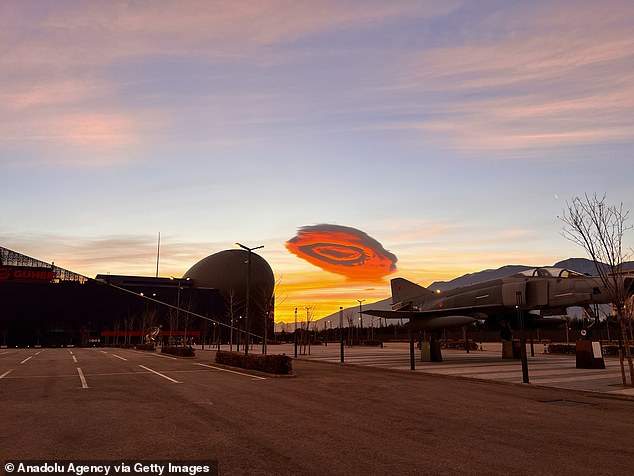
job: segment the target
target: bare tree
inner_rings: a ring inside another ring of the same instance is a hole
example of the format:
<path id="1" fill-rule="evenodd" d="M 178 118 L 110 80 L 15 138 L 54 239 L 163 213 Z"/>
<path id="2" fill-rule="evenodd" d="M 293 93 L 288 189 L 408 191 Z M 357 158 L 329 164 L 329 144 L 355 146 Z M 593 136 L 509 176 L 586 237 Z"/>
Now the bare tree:
<path id="1" fill-rule="evenodd" d="M 268 332 L 270 326 L 273 330 L 273 339 L 275 339 L 275 331 L 274 312 L 275 306 L 281 304 L 285 298 L 278 303 L 276 293 L 280 280 L 276 281 L 273 290 L 268 286 L 266 282 L 261 282 L 254 291 L 254 296 L 251 302 L 255 304 L 254 318 L 262 321 L 262 354 L 266 354 L 268 342 L 271 338 Z"/>
<path id="2" fill-rule="evenodd" d="M 300 337 L 301 338 L 300 345 L 300 350 L 303 346 L 302 354 L 306 355 L 307 345 L 308 347 L 308 352 L 310 355 L 310 325 L 315 315 L 316 308 L 315 304 L 310 306 L 305 306 L 306 313 L 305 328 L 303 322 L 301 325 L 302 331 Z"/>
<path id="3" fill-rule="evenodd" d="M 634 387 L 634 370 L 625 320 L 625 306 L 628 295 L 623 274 L 623 263 L 632 255 L 623 251 L 623 238 L 625 231 L 632 229 L 632 225 L 627 225 L 628 211 L 624 211 L 622 202 L 619 206 L 610 205 L 606 203 L 606 194 L 600 197 L 596 194 L 590 196 L 586 194 L 583 198 L 577 197 L 566 203 L 567 207 L 560 218 L 564 223 L 563 236 L 582 247 L 594 262 L 599 276 L 609 295 L 615 309 L 625 347 L 625 351 L 630 373 L 630 384 Z M 626 384 L 625 374 L 622 368 L 623 384 Z"/>
<path id="4" fill-rule="evenodd" d="M 190 330 L 190 326 L 192 322 L 192 310 L 195 309 L 195 296 L 188 294 L 184 300 L 184 305 L 185 306 L 181 305 L 181 310 L 184 317 L 181 318 L 184 323 L 184 331 L 183 344 L 188 346 L 188 343 L 193 341 L 192 336 L 188 337 L 188 333 Z"/>
<path id="5" fill-rule="evenodd" d="M 288 298 L 288 294 L 280 294 L 280 285 L 283 278 L 283 274 L 274 284 L 273 294 L 269 303 L 269 308 L 267 317 L 273 320 L 273 340 L 276 341 L 275 324 L 275 306 L 279 307 Z M 286 324 L 283 324 L 282 329 L 283 331 L 287 331 Z"/>
<path id="6" fill-rule="evenodd" d="M 227 308 L 230 325 L 229 347 L 231 352 L 233 349 L 233 338 L 235 318 L 235 312 L 237 311 L 238 305 L 237 293 L 235 289 L 231 287 L 228 294 L 228 301 L 226 301 Z M 239 335 L 236 340 L 239 342 Z"/>
<path id="7" fill-rule="evenodd" d="M 151 343 L 147 341 L 149 338 L 149 330 L 155 328 L 158 318 L 158 312 L 155 306 L 153 306 L 150 308 L 148 307 L 142 317 L 142 335 L 144 339 L 144 343 Z"/>

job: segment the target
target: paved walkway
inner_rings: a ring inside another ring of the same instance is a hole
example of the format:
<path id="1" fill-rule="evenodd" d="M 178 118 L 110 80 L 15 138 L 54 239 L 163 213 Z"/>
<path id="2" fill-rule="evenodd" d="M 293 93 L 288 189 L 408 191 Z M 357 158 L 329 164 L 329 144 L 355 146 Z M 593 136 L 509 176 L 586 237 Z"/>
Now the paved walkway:
<path id="1" fill-rule="evenodd" d="M 535 357 L 530 356 L 529 345 L 528 356 L 529 380 L 531 385 L 536 385 L 579 390 L 634 397 L 634 387 L 624 387 L 622 383 L 619 360 L 614 357 L 605 357 L 606 369 L 577 369 L 575 355 L 544 354 L 544 345 L 535 344 Z M 420 362 L 420 351 L 416 350 L 416 372 L 420 372 L 503 382 L 522 383 L 521 360 L 502 360 L 501 355 L 501 343 L 484 343 L 484 350 L 469 352 L 443 349 L 443 362 Z M 383 349 L 374 347 L 345 347 L 344 352 L 344 362 L 351 364 L 405 370 L 410 370 L 409 347 L 408 343 L 386 343 Z M 297 358 L 340 363 L 340 343 L 329 343 L 329 345 L 311 346 L 310 355 L 299 355 Z M 294 349 L 292 345 L 269 346 L 269 353 L 279 353 L 294 354 Z M 626 375 L 629 383 L 629 373 L 625 362 Z"/>

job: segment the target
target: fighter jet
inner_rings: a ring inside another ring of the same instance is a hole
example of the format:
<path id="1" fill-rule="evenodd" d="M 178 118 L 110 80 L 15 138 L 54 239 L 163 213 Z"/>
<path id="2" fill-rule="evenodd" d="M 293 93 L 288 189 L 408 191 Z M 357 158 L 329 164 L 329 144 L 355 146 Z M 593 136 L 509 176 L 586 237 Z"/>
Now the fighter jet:
<path id="1" fill-rule="evenodd" d="M 416 329 L 437 330 L 468 325 L 480 321 L 493 321 L 500 329 L 502 340 L 512 339 L 512 327 L 517 328 L 518 309 L 526 311 L 524 319 L 526 328 L 542 328 L 560 324 L 565 320 L 548 316 L 561 316 L 566 314 L 566 308 L 576 306 L 583 307 L 590 312 L 592 304 L 606 304 L 610 302 L 609 294 L 598 276 L 589 276 L 562 268 L 534 268 L 504 278 L 486 281 L 441 292 L 425 288 L 403 278 L 391 279 L 392 299 L 392 310 L 366 310 L 362 313 L 388 319 L 410 319 Z M 622 279 L 629 296 L 634 292 L 634 278 L 629 277 Z"/>

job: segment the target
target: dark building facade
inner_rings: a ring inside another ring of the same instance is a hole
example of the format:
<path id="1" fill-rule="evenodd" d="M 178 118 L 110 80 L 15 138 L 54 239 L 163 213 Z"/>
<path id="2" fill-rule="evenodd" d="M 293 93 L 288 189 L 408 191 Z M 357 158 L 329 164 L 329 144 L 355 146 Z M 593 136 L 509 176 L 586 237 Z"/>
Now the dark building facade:
<path id="1" fill-rule="evenodd" d="M 158 341 L 209 343 L 229 340 L 231 326 L 239 327 L 237 316 L 244 316 L 247 269 L 244 264 L 244 255 L 222 263 L 224 271 L 209 270 L 219 262 L 208 257 L 192 267 L 191 271 L 198 266 L 198 273 L 193 272 L 181 278 L 162 278 L 114 275 L 100 275 L 92 279 L 4 248 L 0 248 L 0 345 L 11 347 L 20 346 L 117 345 L 141 343 L 152 329 L 160 329 Z M 251 332 L 255 335 L 261 335 L 269 316 L 272 333 L 272 308 L 260 303 L 265 302 L 272 305 L 273 280 L 271 271 L 266 288 L 257 277 L 261 264 L 252 267 L 253 284 L 250 302 Z M 203 279 L 205 275 L 215 273 L 220 280 L 211 285 Z M 223 275 L 230 275 L 237 280 L 230 283 L 221 279 Z M 268 263 L 258 256 L 269 269 Z M 226 289 L 235 290 L 227 294 Z"/>

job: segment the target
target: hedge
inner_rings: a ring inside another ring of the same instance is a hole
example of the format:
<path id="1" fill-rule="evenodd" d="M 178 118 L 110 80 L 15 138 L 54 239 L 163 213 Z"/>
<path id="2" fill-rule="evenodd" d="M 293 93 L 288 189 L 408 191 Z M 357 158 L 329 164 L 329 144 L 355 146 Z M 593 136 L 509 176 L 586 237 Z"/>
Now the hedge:
<path id="1" fill-rule="evenodd" d="M 235 352 L 217 351 L 216 354 L 215 362 L 224 365 L 259 371 L 269 373 L 281 375 L 286 375 L 292 373 L 292 359 L 285 354 L 270 355 L 252 354 L 245 355 L 241 353 Z"/>
<path id="2" fill-rule="evenodd" d="M 162 346 L 161 349 L 161 353 L 163 353 L 183 357 L 195 357 L 195 352 L 193 348 L 189 346 L 182 346 L 178 347 L 174 346 Z"/>
<path id="3" fill-rule="evenodd" d="M 560 354 L 576 354 L 576 343 L 569 344 L 557 343 L 552 343 L 547 345 L 547 353 Z"/>
<path id="4" fill-rule="evenodd" d="M 549 344 L 547 347 L 547 353 L 562 354 L 562 353 L 569 354 L 576 354 L 576 344 Z M 619 348 L 618 344 L 601 344 L 603 356 L 618 356 L 618 352 Z"/>
<path id="5" fill-rule="evenodd" d="M 139 344 L 135 345 L 135 349 L 141 351 L 155 351 L 155 344 L 151 343 L 149 344 Z"/>

